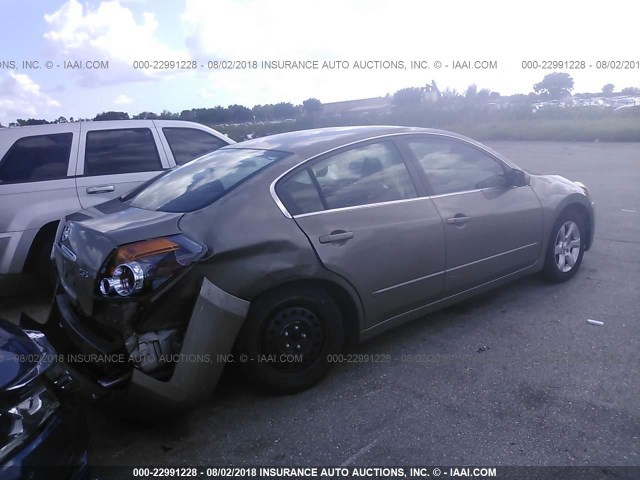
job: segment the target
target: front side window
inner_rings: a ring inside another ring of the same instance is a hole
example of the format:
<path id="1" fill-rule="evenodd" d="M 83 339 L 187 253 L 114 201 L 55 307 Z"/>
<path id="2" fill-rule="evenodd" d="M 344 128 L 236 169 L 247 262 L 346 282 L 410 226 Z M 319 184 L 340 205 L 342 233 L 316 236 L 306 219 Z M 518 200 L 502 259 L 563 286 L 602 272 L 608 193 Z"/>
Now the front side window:
<path id="1" fill-rule="evenodd" d="M 67 176 L 73 133 L 68 133 L 24 137 L 17 140 L 0 161 L 0 183 L 8 183 L 31 182 L 63 178 Z"/>
<path id="2" fill-rule="evenodd" d="M 204 131 L 192 128 L 176 127 L 166 127 L 162 129 L 176 162 L 179 166 L 205 154 L 216 150 L 227 145 L 223 140 L 211 134 Z"/>
<path id="3" fill-rule="evenodd" d="M 190 212 L 206 207 L 222 196 L 228 191 L 265 167 L 291 154 L 277 151 L 232 148 L 217 150 L 181 166 L 157 178 L 134 195 L 126 197 L 131 200 L 131 205 L 138 208 L 168 212 Z"/>
<path id="4" fill-rule="evenodd" d="M 129 129 L 99 130 L 88 132 L 86 136 L 86 145 L 84 174 L 87 176 L 130 173 L 162 170 L 162 166 L 151 130 L 147 128 L 133 128 Z"/>
<path id="5" fill-rule="evenodd" d="M 353 148 L 324 159 L 312 165 L 310 171 L 317 181 L 321 195 L 327 209 L 331 209 L 377 203 L 417 197 L 416 191 L 406 166 L 392 142 L 381 142 Z"/>
<path id="6" fill-rule="evenodd" d="M 432 139 L 413 139 L 407 140 L 407 144 L 417 159 L 420 166 L 424 172 L 433 191 L 437 195 L 496 187 L 505 187 L 507 183 L 504 169 L 499 162 L 474 147 L 455 141 L 447 139 L 434 138 Z"/>

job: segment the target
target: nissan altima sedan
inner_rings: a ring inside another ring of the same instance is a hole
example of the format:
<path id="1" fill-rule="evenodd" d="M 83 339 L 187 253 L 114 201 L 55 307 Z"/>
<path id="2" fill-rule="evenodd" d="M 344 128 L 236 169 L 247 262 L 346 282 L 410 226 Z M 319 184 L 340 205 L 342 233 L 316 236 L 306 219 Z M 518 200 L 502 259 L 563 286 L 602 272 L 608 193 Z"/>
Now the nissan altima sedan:
<path id="1" fill-rule="evenodd" d="M 59 227 L 54 255 L 60 282 L 45 333 L 60 352 L 70 354 L 69 371 L 90 386 L 92 398 L 116 397 L 158 405 L 179 406 L 210 395 L 226 362 L 240 363 L 253 382 L 276 392 L 295 392 L 309 387 L 321 379 L 346 341 L 361 342 L 405 322 L 523 276 L 541 271 L 550 281 L 565 281 L 575 275 L 594 238 L 594 206 L 587 187 L 559 176 L 529 174 L 495 152 L 470 139 L 450 132 L 416 128 L 378 126 L 330 128 L 287 133 L 230 145 L 163 174 L 125 196 L 66 217 Z"/>

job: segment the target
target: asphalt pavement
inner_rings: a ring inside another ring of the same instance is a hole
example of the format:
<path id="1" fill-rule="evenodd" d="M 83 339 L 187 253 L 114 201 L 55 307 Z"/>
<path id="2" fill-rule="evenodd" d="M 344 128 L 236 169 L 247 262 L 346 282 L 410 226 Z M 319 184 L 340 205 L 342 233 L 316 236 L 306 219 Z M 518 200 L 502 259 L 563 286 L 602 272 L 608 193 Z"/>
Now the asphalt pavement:
<path id="1" fill-rule="evenodd" d="M 228 369 L 213 398 L 191 413 L 149 422 L 116 419 L 100 411 L 90 412 L 90 458 L 93 465 L 430 465 L 640 465 L 640 143 L 489 142 L 490 146 L 526 169 L 540 173 L 556 173 L 587 184 L 597 204 L 595 244 L 572 281 L 558 285 L 545 284 L 539 277 L 530 277 L 396 329 L 362 345 L 351 347 L 345 353 L 355 361 L 338 364 L 324 381 L 308 391 L 293 396 L 271 397 L 254 391 L 235 368 Z M 15 320 L 23 307 L 40 318 L 47 314 L 42 298 L 14 296 L 0 314 Z M 389 362 L 358 361 L 358 354 L 390 355 Z M 588 319 L 604 322 L 602 326 L 589 324 Z"/>

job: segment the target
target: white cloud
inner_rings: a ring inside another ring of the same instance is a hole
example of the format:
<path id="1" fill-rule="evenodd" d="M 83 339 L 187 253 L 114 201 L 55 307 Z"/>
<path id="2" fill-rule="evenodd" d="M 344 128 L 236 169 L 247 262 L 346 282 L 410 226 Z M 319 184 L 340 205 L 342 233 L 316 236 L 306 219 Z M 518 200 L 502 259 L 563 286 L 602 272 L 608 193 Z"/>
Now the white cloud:
<path id="1" fill-rule="evenodd" d="M 434 79 L 441 88 L 450 87 L 463 92 L 471 83 L 507 94 L 527 91 L 549 71 L 521 69 L 522 60 L 573 60 L 636 59 L 634 30 L 609 22 L 597 23 L 598 36 L 593 34 L 596 20 L 592 11 L 575 2 L 541 0 L 525 9 L 519 4 L 493 0 L 482 2 L 455 0 L 444 2 L 369 0 L 215 0 L 184 0 L 183 14 L 161 26 L 158 19 L 166 19 L 166 3 L 141 0 L 57 0 L 64 3 L 55 11 L 44 16 L 47 25 L 44 41 L 52 60 L 109 60 L 109 70 L 75 70 L 61 73 L 84 86 L 109 85 L 172 78 L 172 82 L 157 82 L 134 93 L 118 86 L 103 96 L 95 96 L 96 111 L 107 108 L 102 102 L 126 105 L 126 98 L 116 97 L 121 91 L 135 98 L 135 104 L 150 110 L 164 108 L 169 100 L 180 109 L 193 102 L 195 107 L 234 103 L 248 105 L 286 101 L 297 103 L 311 96 L 325 102 L 382 95 L 406 87 L 424 85 Z M 206 64 L 206 60 L 324 60 L 405 60 L 443 61 L 485 59 L 499 61 L 499 69 L 491 71 L 413 70 L 315 71 L 219 70 L 190 72 L 139 70 L 131 68 L 134 60 L 192 59 Z M 612 82 L 619 88 L 637 84 L 637 71 L 591 71 L 571 71 L 576 83 L 576 91 L 599 90 L 604 83 Z M 618 0 L 610 0 L 610 11 L 630 9 Z M 169 84 L 182 95 L 165 95 Z"/>
<path id="2" fill-rule="evenodd" d="M 117 96 L 114 100 L 114 104 L 121 105 L 125 105 L 129 104 L 133 102 L 133 99 L 128 96 L 124 94 L 122 94 Z"/>
<path id="3" fill-rule="evenodd" d="M 355 55 L 371 59 L 393 57 L 443 59 L 452 56 L 462 59 L 473 57 L 489 58 L 500 57 L 525 60 L 532 56 L 544 58 L 553 53 L 558 60 L 570 55 L 634 54 L 634 43 L 613 43 L 634 37 L 627 29 L 616 28 L 615 24 L 598 26 L 600 34 L 606 32 L 607 42 L 587 27 L 595 20 L 593 11 L 581 7 L 580 3 L 541 0 L 527 10 L 517 3 L 506 3 L 501 0 L 430 2 L 422 0 L 407 0 L 400 2 L 385 0 L 325 0 L 321 2 L 314 0 L 187 0 L 181 19 L 188 47 L 195 53 L 241 60 L 252 58 L 283 59 L 298 55 L 308 58 L 343 58 L 349 60 Z M 611 45 L 616 45 L 617 52 L 610 52 Z M 620 0 L 610 0 L 615 4 L 621 4 Z M 542 12 L 553 12 L 552 17 Z"/>
<path id="4" fill-rule="evenodd" d="M 186 0 L 185 9 L 181 18 L 186 43 L 193 57 L 203 62 L 207 60 L 345 60 L 352 64 L 358 60 L 402 60 L 408 65 L 411 60 L 448 61 L 454 58 L 480 58 L 497 59 L 495 52 L 505 51 L 494 47 L 504 46 L 504 38 L 477 20 L 480 11 L 486 12 L 485 7 L 478 4 L 464 5 L 465 15 L 455 15 L 455 29 L 441 19 L 450 15 L 457 9 L 430 2 L 416 1 L 397 2 L 362 0 L 317 2 L 310 0 L 219 0 L 214 4 L 207 0 Z M 299 102 L 314 95 L 324 102 L 381 95 L 408 86 L 424 85 L 434 79 L 440 84 L 464 88 L 470 81 L 458 85 L 462 76 L 440 71 L 403 70 L 317 71 L 276 71 L 243 69 L 239 71 L 215 71 L 210 74 L 207 88 L 200 94 L 205 98 L 226 96 L 242 103 L 285 101 Z M 492 77 L 485 75 L 471 75 L 480 87 L 490 86 Z M 493 78 L 504 77 L 493 71 Z"/>
<path id="5" fill-rule="evenodd" d="M 60 106 L 59 102 L 41 91 L 40 85 L 35 82 L 26 74 L 21 74 L 9 71 L 7 76 L 3 77 L 0 76 L 0 118 L 25 118 L 43 117 L 49 114 L 51 110 Z"/>
<path id="6" fill-rule="evenodd" d="M 304 58 L 343 59 L 352 61 L 356 59 L 426 58 L 432 60 L 451 55 L 477 55 L 490 56 L 505 52 L 505 35 L 517 33 L 521 46 L 527 47 L 527 43 L 540 49 L 539 25 L 534 22 L 501 22 L 500 18 L 520 14 L 518 8 L 500 3 L 500 15 L 486 15 L 492 8 L 484 2 L 455 1 L 439 3 L 409 0 L 400 3 L 383 0 L 326 0 L 319 2 L 312 0 L 219 0 L 213 4 L 210 0 L 186 0 L 182 21 L 187 45 L 196 54 L 236 60 L 255 58 L 271 59 Z M 525 36 L 530 33 L 536 34 L 529 40 Z"/>
<path id="7" fill-rule="evenodd" d="M 604 58 L 637 58 L 632 28 L 620 28 L 614 23 L 597 23 L 598 35 L 594 35 L 596 16 L 579 3 L 543 0 L 524 8 L 518 2 L 453 0 L 446 2 L 367 0 L 258 0 L 186 0 L 181 20 L 187 46 L 192 55 L 200 61 L 216 59 L 235 60 L 346 60 L 352 63 L 357 60 L 426 60 L 432 64 L 436 59 L 448 65 L 454 60 L 497 60 L 499 67 L 494 71 L 440 69 L 388 72 L 375 71 L 326 74 L 314 72 L 302 74 L 286 71 L 281 75 L 266 71 L 212 72 L 207 91 L 220 96 L 227 90 L 244 98 L 255 97 L 256 90 L 264 92 L 263 98 L 292 99 L 313 96 L 328 101 L 384 94 L 406 86 L 419 86 L 431 81 L 463 91 L 472 83 L 506 94 L 531 91 L 532 85 L 549 72 L 522 69 L 523 60 L 585 60 L 593 63 Z M 580 90 L 598 88 L 608 81 L 633 83 L 630 72 L 594 71 L 571 71 Z M 610 0 L 621 8 L 625 8 L 619 0 Z"/>
<path id="8" fill-rule="evenodd" d="M 136 19 L 131 9 L 122 5 L 119 0 L 109 1 L 101 1 L 95 9 L 81 3 L 77 0 L 69 0 L 55 12 L 44 16 L 50 30 L 43 34 L 52 52 L 71 60 L 109 60 L 109 70 L 80 70 L 76 73 L 81 76 L 81 81 L 84 85 L 111 84 L 132 81 L 148 80 L 168 71 L 134 69 L 132 65 L 134 60 L 162 60 L 189 59 L 188 53 L 173 48 L 160 41 L 157 34 L 158 24 L 154 12 L 144 12 L 140 20 Z"/>

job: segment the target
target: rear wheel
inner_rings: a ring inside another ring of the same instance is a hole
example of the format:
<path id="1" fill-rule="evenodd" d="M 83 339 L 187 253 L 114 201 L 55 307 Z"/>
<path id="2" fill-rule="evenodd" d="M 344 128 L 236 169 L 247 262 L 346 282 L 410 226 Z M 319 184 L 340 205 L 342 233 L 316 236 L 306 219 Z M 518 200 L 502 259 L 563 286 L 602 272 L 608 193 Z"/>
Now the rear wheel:
<path id="1" fill-rule="evenodd" d="M 251 381 L 263 388 L 275 393 L 293 393 L 310 387 L 326 375 L 330 368 L 329 355 L 340 351 L 343 343 L 343 327 L 341 313 L 335 301 L 327 292 L 315 287 L 297 287 L 272 293 L 256 301 L 241 332 L 238 343 L 241 363 Z"/>
<path id="2" fill-rule="evenodd" d="M 585 222 L 583 217 L 576 211 L 569 210 L 561 214 L 554 226 L 548 244 L 543 273 L 548 280 L 554 282 L 560 282 L 568 280 L 574 276 L 581 264 L 584 252 L 585 245 Z"/>

